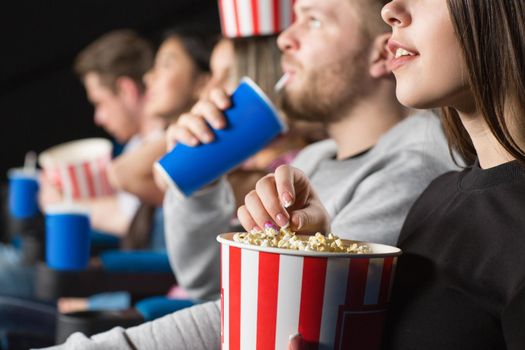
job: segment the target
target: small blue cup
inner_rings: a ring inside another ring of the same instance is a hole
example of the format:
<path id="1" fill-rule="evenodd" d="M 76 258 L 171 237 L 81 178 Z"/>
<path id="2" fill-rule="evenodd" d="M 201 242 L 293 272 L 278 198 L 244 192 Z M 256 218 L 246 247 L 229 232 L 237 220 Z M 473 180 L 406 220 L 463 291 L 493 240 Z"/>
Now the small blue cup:
<path id="1" fill-rule="evenodd" d="M 28 219 L 34 217 L 39 211 L 37 199 L 39 187 L 38 180 L 38 175 L 36 171 L 28 171 L 21 168 L 8 170 L 9 188 L 9 211 L 11 216 L 16 219 Z"/>
<path id="2" fill-rule="evenodd" d="M 200 189 L 216 180 L 268 145 L 275 137 L 287 130 L 285 123 L 281 120 L 275 108 L 270 101 L 252 80 L 245 77 L 231 96 L 232 106 L 224 111 L 227 122 L 227 128 L 220 130 L 214 130 L 215 139 L 212 143 L 204 144 L 194 147 L 179 144 L 156 163 L 155 166 L 181 196 L 189 196 Z"/>
<path id="3" fill-rule="evenodd" d="M 46 263 L 50 268 L 58 270 L 83 270 L 87 268 L 90 255 L 90 223 L 87 211 L 81 208 L 68 205 L 57 205 L 46 210 L 45 222 L 46 224 Z"/>

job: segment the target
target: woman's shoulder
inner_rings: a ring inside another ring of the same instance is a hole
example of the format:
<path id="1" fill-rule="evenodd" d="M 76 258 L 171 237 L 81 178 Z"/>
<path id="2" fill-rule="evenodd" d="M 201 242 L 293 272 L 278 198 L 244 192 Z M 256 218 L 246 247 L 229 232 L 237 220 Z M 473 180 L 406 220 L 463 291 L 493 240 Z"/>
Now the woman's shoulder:
<path id="1" fill-rule="evenodd" d="M 433 217 L 435 213 L 454 197 L 458 191 L 458 185 L 464 172 L 458 171 L 450 171 L 439 176 L 432 181 L 414 203 L 406 218 L 403 229 L 402 236 L 406 235 L 406 231 L 412 231 L 412 228 L 418 226 L 428 218 Z"/>
<path id="2" fill-rule="evenodd" d="M 423 206 L 422 210 L 426 210 L 437 205 L 442 201 L 452 196 L 457 192 L 460 181 L 465 171 L 449 171 L 439 176 L 432 181 L 422 193 L 416 202 L 413 207 L 415 209 Z"/>

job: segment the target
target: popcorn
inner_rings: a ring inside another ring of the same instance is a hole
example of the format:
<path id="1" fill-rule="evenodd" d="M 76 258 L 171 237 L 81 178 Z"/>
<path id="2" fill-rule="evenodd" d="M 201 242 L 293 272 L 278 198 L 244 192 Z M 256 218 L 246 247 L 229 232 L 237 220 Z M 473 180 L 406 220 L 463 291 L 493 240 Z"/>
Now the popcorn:
<path id="1" fill-rule="evenodd" d="M 282 228 L 278 229 L 275 225 L 266 223 L 263 231 L 256 231 L 248 233 L 236 233 L 232 238 L 236 242 L 265 247 L 281 248 L 285 249 L 305 251 L 366 254 L 370 252 L 369 248 L 366 244 L 353 242 L 346 242 L 337 236 L 330 233 L 326 236 L 318 232 L 314 236 L 297 235 L 288 228 Z"/>

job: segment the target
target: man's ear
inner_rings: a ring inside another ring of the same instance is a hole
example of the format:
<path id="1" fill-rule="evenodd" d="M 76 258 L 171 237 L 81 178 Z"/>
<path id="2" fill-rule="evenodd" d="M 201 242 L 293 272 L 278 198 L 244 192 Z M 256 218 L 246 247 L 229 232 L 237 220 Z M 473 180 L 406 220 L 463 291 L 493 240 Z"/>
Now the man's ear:
<path id="1" fill-rule="evenodd" d="M 132 79 L 123 75 L 122 77 L 117 78 L 116 83 L 117 94 L 122 98 L 128 103 L 136 103 L 139 99 L 141 95 L 141 92 L 136 82 Z"/>
<path id="2" fill-rule="evenodd" d="M 392 55 L 388 49 L 387 45 L 388 41 L 391 36 L 391 33 L 385 33 L 378 36 L 374 39 L 373 46 L 371 52 L 370 62 L 369 73 L 372 77 L 377 79 L 389 76 L 392 72 L 389 67 L 389 61 L 392 57 Z"/>

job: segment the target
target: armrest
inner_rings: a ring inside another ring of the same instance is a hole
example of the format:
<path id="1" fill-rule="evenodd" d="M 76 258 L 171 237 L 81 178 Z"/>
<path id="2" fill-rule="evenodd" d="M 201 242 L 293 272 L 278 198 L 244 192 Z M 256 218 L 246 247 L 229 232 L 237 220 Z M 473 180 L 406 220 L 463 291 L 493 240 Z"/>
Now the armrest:
<path id="1" fill-rule="evenodd" d="M 139 302 L 134 309 L 114 311 L 85 311 L 66 314 L 62 314 L 57 317 L 57 343 L 61 343 L 65 341 L 68 336 L 76 332 L 81 332 L 88 336 L 109 330 L 117 326 L 126 328 L 159 318 L 168 314 L 194 305 L 193 301 L 187 300 L 168 299 L 162 296 L 157 296 L 146 299 Z"/>
<path id="2" fill-rule="evenodd" d="M 104 251 L 118 249 L 120 246 L 121 241 L 120 238 L 113 235 L 107 234 L 103 232 L 92 230 L 91 235 L 91 256 L 97 256 Z"/>
<path id="3" fill-rule="evenodd" d="M 109 272 L 116 273 L 151 273 L 155 272 L 160 273 L 172 273 L 167 253 L 165 252 L 137 251 L 110 251 L 101 254 L 100 258 L 104 269 Z"/>
<path id="4" fill-rule="evenodd" d="M 2 329 L 0 333 L 0 348 L 11 349 L 25 349 L 39 347 L 49 346 L 53 345 L 53 336 L 55 332 L 56 306 L 50 304 L 22 298 L 14 297 L 0 296 L 0 313 L 2 321 Z"/>
<path id="5" fill-rule="evenodd" d="M 76 332 L 81 332 L 88 336 L 103 332 L 118 326 L 126 328 L 138 325 L 144 322 L 143 317 L 133 309 L 128 310 L 114 311 L 84 311 L 65 314 L 59 314 L 57 318 L 56 343 L 61 344 L 72 334 Z"/>
<path id="6" fill-rule="evenodd" d="M 114 272 L 108 271 L 100 267 L 91 267 L 82 271 L 62 271 L 51 269 L 44 263 L 38 263 L 36 269 L 36 280 L 35 284 L 36 294 L 38 298 L 46 300 L 52 300 L 62 297 L 87 297 L 91 295 L 103 292 L 120 291 L 126 291 L 130 293 L 133 300 L 141 299 L 155 295 L 161 295 L 167 292 L 172 285 L 176 283 L 172 271 L 155 272 Z"/>

